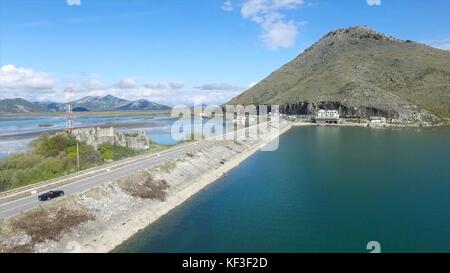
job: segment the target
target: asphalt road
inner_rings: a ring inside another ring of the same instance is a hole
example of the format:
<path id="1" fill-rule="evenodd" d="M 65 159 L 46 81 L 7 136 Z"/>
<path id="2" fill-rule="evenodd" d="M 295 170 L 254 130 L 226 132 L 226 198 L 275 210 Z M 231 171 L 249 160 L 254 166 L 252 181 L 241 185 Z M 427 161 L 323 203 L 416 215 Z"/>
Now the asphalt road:
<path id="1" fill-rule="evenodd" d="M 44 190 L 63 190 L 67 196 L 68 195 L 85 191 L 91 188 L 116 179 L 128 176 L 138 171 L 166 161 L 191 151 L 200 149 L 209 145 L 218 140 L 212 139 L 208 140 L 204 140 L 185 147 L 182 146 L 173 150 L 163 151 L 151 157 L 140 159 L 118 167 L 112 167 L 108 169 L 101 169 L 86 177 L 52 189 Z M 44 203 L 52 202 L 59 199 L 57 198 L 52 201 L 39 201 L 37 196 L 43 192 L 41 192 L 4 203 L 0 203 L 0 219 L 7 219 L 20 213 L 38 207 Z"/>
<path id="2" fill-rule="evenodd" d="M 127 176 L 138 171 L 166 161 L 178 156 L 182 155 L 190 151 L 200 149 L 211 144 L 216 140 L 206 140 L 187 147 L 181 147 L 178 149 L 161 153 L 152 157 L 139 160 L 120 167 L 112 168 L 108 170 L 102 170 L 86 178 L 79 180 L 77 180 L 69 184 L 52 189 L 54 190 L 63 190 L 67 196 L 68 195 L 84 191 L 103 183 Z M 44 203 L 53 202 L 51 201 L 42 202 L 37 199 L 39 193 L 11 201 L 0 205 L 0 219 L 6 219 L 20 213 L 37 207 Z"/>

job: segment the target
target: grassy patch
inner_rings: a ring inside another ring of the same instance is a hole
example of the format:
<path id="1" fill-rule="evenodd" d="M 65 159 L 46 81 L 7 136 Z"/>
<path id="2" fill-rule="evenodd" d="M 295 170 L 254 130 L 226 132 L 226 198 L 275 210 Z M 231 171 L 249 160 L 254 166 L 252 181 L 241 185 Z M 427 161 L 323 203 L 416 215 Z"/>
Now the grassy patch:
<path id="1" fill-rule="evenodd" d="M 14 154 L 6 158 L 0 160 L 0 186 L 5 189 L 8 190 L 20 187 L 61 176 L 77 171 L 77 156 L 76 141 L 73 137 L 66 135 L 62 135 L 50 136 L 44 133 L 40 138 L 30 143 L 30 152 Z M 90 146 L 80 141 L 79 146 L 80 166 L 82 170 L 102 163 L 101 155 Z"/>
<path id="2" fill-rule="evenodd" d="M 0 188 L 8 190 L 55 178 L 72 173 L 77 171 L 77 142 L 74 137 L 67 134 L 52 136 L 43 133 L 40 138 L 30 143 L 30 152 L 14 154 L 6 158 L 0 159 Z M 137 151 L 130 148 L 107 143 L 100 145 L 97 151 L 91 146 L 83 142 L 79 142 L 78 147 L 80 162 L 80 169 L 82 170 L 97 166 L 107 162 L 134 156 L 143 153 L 143 151 Z M 167 146 L 150 142 L 148 152 L 154 152 L 166 149 Z"/>
<path id="3" fill-rule="evenodd" d="M 109 143 L 105 143 L 101 145 L 100 145 L 98 149 L 101 155 L 104 160 L 117 160 L 137 155 L 139 152 L 129 148 L 117 145 L 114 145 Z"/>
<path id="4" fill-rule="evenodd" d="M 428 108 L 429 111 L 439 117 L 444 118 L 450 118 L 450 108 Z"/>
<path id="5" fill-rule="evenodd" d="M 50 124 L 39 124 L 39 127 L 51 127 L 54 125 Z"/>

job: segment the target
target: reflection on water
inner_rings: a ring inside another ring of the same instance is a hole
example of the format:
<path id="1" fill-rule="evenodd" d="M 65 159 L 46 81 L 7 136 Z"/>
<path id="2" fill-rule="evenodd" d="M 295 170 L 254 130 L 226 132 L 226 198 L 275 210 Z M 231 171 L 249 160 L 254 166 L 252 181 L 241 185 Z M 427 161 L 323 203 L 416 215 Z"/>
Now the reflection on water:
<path id="1" fill-rule="evenodd" d="M 43 132 L 50 130 L 66 128 L 66 120 L 64 116 L 39 116 L 27 117 L 8 115 L 0 116 L 0 136 L 22 133 Z M 148 116 L 142 115 L 144 116 L 102 116 L 98 117 L 94 116 L 89 116 L 73 117 L 73 126 L 78 127 L 93 125 L 122 124 L 126 125 L 132 123 L 140 123 L 153 121 L 155 120 L 163 123 L 167 120 L 172 118 L 167 116 L 157 117 Z M 51 125 L 51 127 L 42 127 L 42 125 Z"/>
<path id="2" fill-rule="evenodd" d="M 119 252 L 331 252 L 368 252 L 366 246 L 369 241 L 379 241 L 383 252 L 450 252 L 450 168 L 450 153 L 449 128 L 424 129 L 376 130 L 365 128 L 316 127 L 296 127 L 281 136 L 279 150 L 272 152 L 258 152 L 226 175 L 153 224 L 141 231 L 115 250 Z"/>
<path id="3" fill-rule="evenodd" d="M 14 152 L 22 152 L 27 151 L 28 145 L 32 140 L 37 138 L 41 133 L 50 132 L 57 130 L 63 130 L 67 124 L 64 116 L 37 116 L 27 117 L 11 115 L 0 115 L 0 158 Z M 155 116 L 141 115 L 131 116 L 83 116 L 74 118 L 74 127 L 99 126 L 107 126 L 114 125 L 120 131 L 134 131 L 143 130 L 150 139 L 159 144 L 168 145 L 173 145 L 177 142 L 171 135 L 171 127 L 177 119 L 167 116 Z M 195 133 L 202 131 L 202 125 L 208 120 L 195 119 L 193 124 L 186 126 L 183 130 L 190 131 L 192 127 Z M 13 135 L 15 137 L 6 137 Z"/>
<path id="4" fill-rule="evenodd" d="M 149 134 L 147 130 L 146 133 L 151 139 L 157 143 L 162 144 L 169 145 L 173 145 L 177 143 L 171 136 L 170 133 L 156 133 L 154 134 L 150 133 Z"/>

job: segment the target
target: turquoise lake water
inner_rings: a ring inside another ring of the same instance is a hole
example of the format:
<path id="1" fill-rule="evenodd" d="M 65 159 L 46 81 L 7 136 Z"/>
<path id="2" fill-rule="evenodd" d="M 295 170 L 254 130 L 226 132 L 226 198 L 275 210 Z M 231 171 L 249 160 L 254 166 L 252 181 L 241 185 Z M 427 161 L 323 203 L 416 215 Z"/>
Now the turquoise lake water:
<path id="1" fill-rule="evenodd" d="M 274 152 L 258 152 L 215 183 L 209 186 L 182 205 L 134 236 L 114 251 L 121 252 L 369 252 L 366 248 L 368 241 L 379 241 L 382 252 L 450 252 L 450 128 L 420 129 L 385 129 L 322 127 L 296 127 L 281 136 L 280 148 Z"/>

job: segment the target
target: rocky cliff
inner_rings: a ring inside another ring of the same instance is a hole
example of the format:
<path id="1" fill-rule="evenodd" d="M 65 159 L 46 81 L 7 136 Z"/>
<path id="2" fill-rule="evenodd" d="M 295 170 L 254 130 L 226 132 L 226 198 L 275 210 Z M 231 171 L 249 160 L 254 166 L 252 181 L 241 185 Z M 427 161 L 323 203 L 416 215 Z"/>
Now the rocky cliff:
<path id="1" fill-rule="evenodd" d="M 341 116 L 356 117 L 383 116 L 389 118 L 412 122 L 423 121 L 435 121 L 450 118 L 450 52 L 433 48 L 407 40 L 405 41 L 390 37 L 366 27 L 354 27 L 330 32 L 292 61 L 274 72 L 264 80 L 232 100 L 229 104 L 279 104 L 283 112 L 293 114 L 314 114 L 319 109 L 339 109 Z"/>

